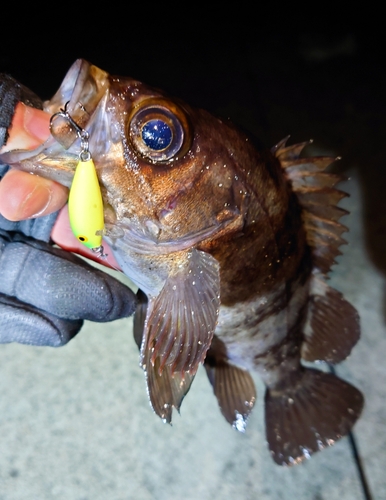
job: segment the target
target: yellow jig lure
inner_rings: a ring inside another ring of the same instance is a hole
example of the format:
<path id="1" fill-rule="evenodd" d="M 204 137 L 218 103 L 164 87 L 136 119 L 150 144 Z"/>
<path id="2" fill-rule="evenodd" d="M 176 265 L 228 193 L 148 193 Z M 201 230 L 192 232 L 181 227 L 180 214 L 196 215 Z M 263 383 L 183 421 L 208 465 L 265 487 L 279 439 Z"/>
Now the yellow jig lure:
<path id="1" fill-rule="evenodd" d="M 70 225 L 73 233 L 78 240 L 87 247 L 103 258 L 107 257 L 102 246 L 102 239 L 104 228 L 104 215 L 103 202 L 99 182 L 94 164 L 89 149 L 89 134 L 76 123 L 67 111 L 68 102 L 65 107 L 51 117 L 51 126 L 55 116 L 61 116 L 67 118 L 81 140 L 81 150 L 69 194 L 68 204 Z"/>
<path id="2" fill-rule="evenodd" d="M 103 202 L 100 187 L 93 160 L 91 158 L 85 161 L 81 159 L 77 165 L 70 190 L 68 202 L 69 216 L 71 228 L 77 239 L 87 247 L 95 250 L 101 246 L 104 227 Z"/>

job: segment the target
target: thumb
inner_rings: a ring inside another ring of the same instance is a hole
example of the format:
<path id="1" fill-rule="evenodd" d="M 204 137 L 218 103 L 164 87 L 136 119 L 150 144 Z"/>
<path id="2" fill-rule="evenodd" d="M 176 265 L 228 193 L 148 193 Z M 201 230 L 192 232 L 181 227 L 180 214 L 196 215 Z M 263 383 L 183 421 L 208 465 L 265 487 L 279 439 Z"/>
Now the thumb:
<path id="1" fill-rule="evenodd" d="M 16 106 L 11 125 L 8 131 L 8 139 L 6 145 L 0 149 L 0 153 L 2 153 L 17 149 L 34 149 L 44 142 L 50 134 L 49 126 L 50 124 L 50 115 L 47 113 L 41 110 L 27 106 L 20 102 Z"/>

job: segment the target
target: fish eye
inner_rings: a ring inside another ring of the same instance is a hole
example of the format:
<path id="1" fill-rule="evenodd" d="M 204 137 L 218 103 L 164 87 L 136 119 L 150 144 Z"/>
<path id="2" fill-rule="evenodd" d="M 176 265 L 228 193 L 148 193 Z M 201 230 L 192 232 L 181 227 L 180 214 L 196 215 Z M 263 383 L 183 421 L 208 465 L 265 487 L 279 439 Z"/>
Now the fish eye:
<path id="1" fill-rule="evenodd" d="M 142 139 L 145 145 L 150 149 L 156 151 L 160 151 L 166 149 L 171 143 L 173 139 L 173 132 L 170 126 L 164 121 L 160 119 L 153 119 L 148 121 L 143 125 L 142 130 Z"/>
<path id="2" fill-rule="evenodd" d="M 129 122 L 128 130 L 130 140 L 137 153 L 154 162 L 163 162 L 175 160 L 185 154 L 190 145 L 190 127 L 186 116 L 182 109 L 174 103 L 170 102 L 165 99 L 150 98 L 142 102 L 134 111 Z"/>

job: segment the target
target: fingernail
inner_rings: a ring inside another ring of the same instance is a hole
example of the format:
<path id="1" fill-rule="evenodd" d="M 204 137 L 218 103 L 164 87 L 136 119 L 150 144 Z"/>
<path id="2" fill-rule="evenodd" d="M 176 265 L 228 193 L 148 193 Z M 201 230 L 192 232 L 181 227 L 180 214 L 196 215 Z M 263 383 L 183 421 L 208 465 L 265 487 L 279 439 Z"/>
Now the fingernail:
<path id="1" fill-rule="evenodd" d="M 37 185 L 34 189 L 25 199 L 21 205 L 20 205 L 18 217 L 21 219 L 28 219 L 37 217 L 43 213 L 51 202 L 52 194 L 51 190 L 47 187 L 42 185 Z"/>

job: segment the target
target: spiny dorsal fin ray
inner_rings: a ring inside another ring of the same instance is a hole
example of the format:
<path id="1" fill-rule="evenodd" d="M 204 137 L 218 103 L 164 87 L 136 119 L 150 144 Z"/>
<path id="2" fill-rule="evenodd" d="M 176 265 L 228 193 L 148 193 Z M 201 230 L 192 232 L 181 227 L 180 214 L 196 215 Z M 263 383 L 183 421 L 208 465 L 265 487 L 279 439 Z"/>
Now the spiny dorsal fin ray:
<path id="1" fill-rule="evenodd" d="M 337 221 L 341 216 L 347 214 L 344 210 L 337 207 L 338 202 L 347 195 L 334 187 L 342 178 L 336 174 L 323 172 L 335 159 L 330 157 L 298 158 L 301 152 L 307 143 L 302 143 L 287 147 L 281 146 L 275 152 L 292 187 L 303 209 L 302 215 L 306 232 L 307 242 L 312 250 L 314 268 L 320 272 L 326 274 L 330 271 L 331 266 L 335 263 L 335 257 L 340 254 L 339 247 L 346 242 L 341 236 L 347 229 Z"/>
<path id="2" fill-rule="evenodd" d="M 341 236 L 342 233 L 346 231 L 346 227 L 336 222 L 322 219 L 311 214 L 305 214 L 305 227 L 307 235 L 307 242 L 313 250 L 312 252 L 313 258 L 314 269 L 322 273 L 327 274 L 332 266 L 335 262 L 334 258 L 341 254 L 339 247 L 346 242 Z"/>
<path id="3" fill-rule="evenodd" d="M 254 406 L 257 396 L 255 386 L 252 378 L 249 372 L 229 363 L 226 357 L 226 351 L 225 347 L 219 339 L 215 336 L 213 340 L 212 346 L 209 350 L 204 364 L 208 378 L 212 386 L 221 411 L 226 420 L 238 431 L 244 432 L 246 427 L 247 421 Z"/>
<path id="4" fill-rule="evenodd" d="M 332 173 L 320 172 L 316 172 L 310 171 L 307 167 L 307 170 L 303 170 L 297 169 L 291 172 L 291 179 L 294 189 L 311 189 L 332 188 L 338 183 L 342 180 L 341 176 Z"/>
<path id="5" fill-rule="evenodd" d="M 296 144 L 286 147 L 285 145 L 290 136 L 288 136 L 281 141 L 275 146 L 270 150 L 274 155 L 282 161 L 290 160 L 294 160 L 298 159 L 303 149 L 308 145 L 312 143 L 312 140 L 301 143 Z"/>
<path id="6" fill-rule="evenodd" d="M 290 137 L 290 135 L 288 135 L 277 143 L 276 145 L 271 148 L 271 153 L 275 155 L 276 157 L 285 147 L 287 142 Z"/>
<path id="7" fill-rule="evenodd" d="M 296 193 L 300 203 L 302 205 L 303 209 L 307 210 L 310 204 L 312 205 L 314 213 L 318 214 L 316 210 L 321 209 L 325 206 L 335 206 L 339 203 L 341 199 L 347 197 L 347 194 L 335 188 L 331 188 L 321 187 L 320 189 L 314 188 L 304 189 L 306 188 L 300 188 L 296 190 Z"/>
<path id="8" fill-rule="evenodd" d="M 340 438 L 348 433 L 360 415 L 363 407 L 363 396 L 356 388 L 332 374 L 306 368 L 298 374 L 298 379 L 292 385 L 280 390 L 267 389 L 265 399 L 265 415 L 267 440 L 273 459 L 280 465 L 293 465 L 309 458 L 311 454 L 333 444 Z"/>
<path id="9" fill-rule="evenodd" d="M 334 236 L 339 238 L 343 232 L 347 232 L 348 228 L 340 223 L 314 214 L 310 212 L 305 214 L 304 219 L 305 224 L 310 230 L 319 231 L 324 234 L 330 234 Z"/>
<path id="10" fill-rule="evenodd" d="M 320 217 L 324 219 L 328 219 L 333 221 L 337 221 L 343 216 L 348 214 L 348 211 L 340 207 L 332 206 L 328 206 L 322 207 L 318 205 L 311 203 L 307 203 L 307 211 L 305 214 L 309 213 Z"/>
<path id="11" fill-rule="evenodd" d="M 160 374 L 166 366 L 170 367 L 172 373 L 183 372 L 195 373 L 200 363 L 204 361 L 207 350 L 211 343 L 216 325 L 220 304 L 220 286 L 219 265 L 215 258 L 204 252 L 193 249 L 189 253 L 186 263 L 167 279 L 159 295 L 149 301 L 148 309 L 144 327 L 144 336 L 141 349 L 142 360 L 150 350 L 152 364 L 158 357 Z"/>
<path id="12" fill-rule="evenodd" d="M 313 256 L 314 268 L 326 276 L 330 269 L 332 265 L 336 264 L 335 258 L 343 253 L 337 248 L 335 248 L 328 243 L 321 243 L 319 242 L 318 246 L 313 252 Z"/>
<path id="13" fill-rule="evenodd" d="M 176 373 L 172 374 L 170 367 L 165 367 L 161 376 L 159 372 L 160 361 L 157 357 L 153 366 L 151 360 L 151 353 L 149 350 L 145 355 L 143 366 L 145 372 L 148 394 L 151 404 L 156 414 L 166 422 L 171 424 L 173 406 L 178 412 L 183 399 L 189 390 L 195 375 Z M 139 349 L 142 342 L 148 301 L 146 295 L 139 289 L 137 295 L 138 302 L 134 318 L 134 337 Z"/>
<path id="14" fill-rule="evenodd" d="M 316 361 L 325 361 L 331 363 L 338 363 L 347 358 L 360 336 L 360 329 L 359 316 L 356 310 L 350 303 L 346 301 L 341 293 L 329 286 L 322 280 L 314 275 L 312 279 L 310 291 L 311 294 L 310 299 L 307 320 L 304 331 L 304 340 L 301 353 L 302 359 L 313 362 Z"/>
<path id="15" fill-rule="evenodd" d="M 313 276 L 310 289 L 310 298 L 308 310 L 308 318 L 304 333 L 305 339 L 302 349 L 302 358 L 309 361 L 323 360 L 333 363 L 338 362 L 346 358 L 357 341 L 360 334 L 359 317 L 354 307 L 344 300 L 341 294 L 324 283 L 321 278 L 326 277 L 340 252 L 340 245 L 347 243 L 341 236 L 348 229 L 339 222 L 340 217 L 348 212 L 337 206 L 341 199 L 348 195 L 334 187 L 342 178 L 335 174 L 322 171 L 335 159 L 326 157 L 304 158 L 298 158 L 305 143 L 278 150 L 277 156 L 292 187 L 302 207 L 302 216 L 308 244 L 312 250 L 313 270 Z"/>
<path id="16" fill-rule="evenodd" d="M 280 159 L 281 166 L 287 171 L 288 170 L 287 174 L 292 173 L 300 172 L 304 172 L 308 171 L 312 173 L 321 173 L 336 159 L 331 157 L 320 156 L 318 157 L 304 158 L 300 158 L 284 160 Z"/>

